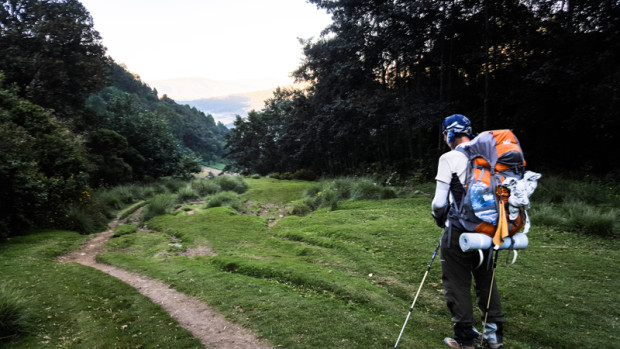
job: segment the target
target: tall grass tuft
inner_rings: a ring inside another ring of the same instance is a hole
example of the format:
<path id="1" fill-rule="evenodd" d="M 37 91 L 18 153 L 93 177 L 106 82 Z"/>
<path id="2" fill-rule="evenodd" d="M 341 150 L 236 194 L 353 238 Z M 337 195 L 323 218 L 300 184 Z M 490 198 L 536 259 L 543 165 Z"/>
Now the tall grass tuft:
<path id="1" fill-rule="evenodd" d="M 241 211 L 245 208 L 242 201 L 237 193 L 232 191 L 223 191 L 207 198 L 206 199 L 206 208 L 217 207 L 230 207 L 238 211 Z"/>
<path id="2" fill-rule="evenodd" d="M 107 208 L 116 209 L 116 210 L 122 208 L 122 203 L 121 199 L 115 191 L 109 190 L 104 190 L 96 193 L 95 200 L 102 206 Z M 106 216 L 110 216 L 107 213 Z"/>
<path id="3" fill-rule="evenodd" d="M 197 191 L 190 186 L 192 185 L 188 185 L 178 190 L 180 191 L 177 192 L 177 193 L 179 201 L 182 202 L 198 199 L 200 196 Z"/>
<path id="4" fill-rule="evenodd" d="M 557 227 L 564 226 L 566 221 L 559 212 L 555 205 L 550 203 L 536 203 L 528 212 L 531 220 L 537 224 L 552 227 Z"/>
<path id="5" fill-rule="evenodd" d="M 177 195 L 173 194 L 158 194 L 151 199 L 147 205 L 144 211 L 143 216 L 143 220 L 147 220 L 156 216 L 165 214 L 172 211 L 175 206 L 177 202 Z"/>
<path id="6" fill-rule="evenodd" d="M 329 207 L 333 210 L 337 209 L 338 201 L 342 199 L 342 198 L 338 190 L 334 187 L 333 183 L 323 182 L 313 186 L 306 190 L 303 197 L 302 203 L 307 206 L 313 210 L 315 210 L 321 207 Z"/>
<path id="7" fill-rule="evenodd" d="M 591 205 L 586 202 L 578 200 L 571 200 L 560 204 L 544 203 L 535 203 L 533 208 L 529 211 L 532 221 L 536 224 L 554 227 L 558 229 L 591 235 L 606 236 L 619 235 L 618 223 L 620 220 L 620 212 L 615 209 L 604 209 Z"/>
<path id="8" fill-rule="evenodd" d="M 564 204 L 563 207 L 567 217 L 567 225 L 564 229 L 591 235 L 608 236 L 614 235 L 614 225 L 620 216 L 616 210 L 612 210 L 605 212 L 598 208 L 590 206 L 583 202 L 579 201 L 573 201 Z"/>
<path id="9" fill-rule="evenodd" d="M 76 231 L 82 234 L 91 234 L 97 232 L 101 226 L 100 222 L 97 222 L 97 217 L 91 213 L 84 207 L 79 205 L 72 205 L 67 209 L 66 216 L 66 222 L 65 227 L 72 230 Z"/>
<path id="10" fill-rule="evenodd" d="M 307 189 L 302 200 L 302 203 L 314 210 L 320 207 L 328 207 L 332 210 L 336 210 L 340 201 L 352 199 L 355 200 L 378 200 L 396 198 L 397 194 L 393 188 L 384 186 L 374 182 L 368 178 L 343 177 L 331 180 L 325 180 Z"/>
<path id="11" fill-rule="evenodd" d="M 0 284 L 0 342 L 14 338 L 33 329 L 34 325 L 33 318 L 27 306 L 27 303 L 20 293 L 4 284 Z"/>
<path id="12" fill-rule="evenodd" d="M 220 185 L 215 182 L 214 180 L 210 179 L 197 179 L 190 183 L 191 187 L 198 193 L 198 195 L 202 197 L 208 195 L 212 195 L 220 191 L 221 189 Z"/>
<path id="13" fill-rule="evenodd" d="M 304 216 L 310 213 L 313 210 L 307 204 L 302 201 L 304 200 L 298 200 L 290 203 L 291 207 L 289 211 L 290 214 L 300 216 Z"/>
<path id="14" fill-rule="evenodd" d="M 532 206 L 530 213 L 533 223 L 584 234 L 603 236 L 619 235 L 620 211 L 616 208 L 620 206 L 620 200 L 617 186 L 602 181 L 589 176 L 580 181 L 567 179 L 556 176 L 546 176 L 540 181 L 535 193 L 531 196 Z"/>
<path id="15" fill-rule="evenodd" d="M 360 178 L 353 183 L 352 190 L 352 199 L 359 200 L 377 200 L 395 198 L 397 193 L 393 189 L 389 187 L 385 187 L 381 185 L 376 183 L 368 178 Z"/>
<path id="16" fill-rule="evenodd" d="M 169 193 L 173 193 L 177 192 L 183 187 L 187 184 L 185 180 L 176 178 L 166 178 L 161 180 L 161 181 L 163 185 Z"/>
<path id="17" fill-rule="evenodd" d="M 613 185 L 589 177 L 585 180 L 580 181 L 567 179 L 552 175 L 550 176 L 545 176 L 540 180 L 537 188 L 532 197 L 532 201 L 539 202 L 548 202 L 558 204 L 573 201 L 580 201 L 595 206 L 611 208 L 616 207 L 620 204 L 620 199 L 618 196 L 618 188 Z"/>
<path id="18" fill-rule="evenodd" d="M 248 186 L 241 176 L 222 175 L 215 179 L 216 183 L 220 186 L 223 191 L 233 191 L 239 194 L 244 193 L 248 188 Z"/>

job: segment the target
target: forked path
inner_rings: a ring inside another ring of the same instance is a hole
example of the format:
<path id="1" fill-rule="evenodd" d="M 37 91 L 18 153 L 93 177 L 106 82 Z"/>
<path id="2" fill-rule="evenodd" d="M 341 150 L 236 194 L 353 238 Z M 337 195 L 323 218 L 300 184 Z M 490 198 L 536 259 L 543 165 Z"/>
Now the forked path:
<path id="1" fill-rule="evenodd" d="M 164 309 L 185 328 L 201 341 L 207 348 L 236 349 L 266 349 L 270 346 L 263 340 L 259 339 L 246 329 L 230 322 L 196 298 L 188 296 L 177 291 L 160 281 L 110 265 L 96 262 L 95 257 L 102 247 L 104 243 L 112 237 L 115 227 L 120 223 L 118 219 L 110 223 L 107 230 L 98 234 L 86 242 L 80 249 L 58 258 L 60 262 L 75 262 L 98 269 L 127 283 L 149 298 Z"/>

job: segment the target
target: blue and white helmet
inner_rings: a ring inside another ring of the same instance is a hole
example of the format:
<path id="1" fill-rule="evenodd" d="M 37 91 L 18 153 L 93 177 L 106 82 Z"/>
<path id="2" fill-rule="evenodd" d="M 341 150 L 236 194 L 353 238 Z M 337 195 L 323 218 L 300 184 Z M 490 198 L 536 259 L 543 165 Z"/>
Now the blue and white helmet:
<path id="1" fill-rule="evenodd" d="M 448 143 L 453 143 L 455 139 L 455 134 L 465 134 L 471 138 L 472 136 L 472 129 L 470 120 L 466 116 L 459 114 L 454 114 L 444 119 L 442 126 L 442 132 L 445 133 L 447 132 L 448 138 Z"/>

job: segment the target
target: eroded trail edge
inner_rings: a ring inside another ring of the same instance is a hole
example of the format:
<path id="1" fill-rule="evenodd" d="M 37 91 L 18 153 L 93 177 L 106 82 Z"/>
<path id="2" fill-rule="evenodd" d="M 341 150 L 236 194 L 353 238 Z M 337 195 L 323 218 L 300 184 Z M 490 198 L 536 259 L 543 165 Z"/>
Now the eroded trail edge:
<path id="1" fill-rule="evenodd" d="M 179 322 L 179 324 L 188 330 L 208 348 L 233 349 L 266 349 L 270 348 L 266 341 L 259 339 L 248 330 L 227 320 L 220 314 L 214 311 L 198 299 L 179 292 L 163 282 L 110 265 L 96 262 L 95 257 L 101 250 L 103 244 L 111 238 L 115 228 L 119 223 L 118 217 L 108 225 L 108 230 L 100 233 L 88 241 L 78 250 L 58 258 L 59 262 L 74 262 L 100 270 L 127 283 L 167 311 L 170 316 Z"/>

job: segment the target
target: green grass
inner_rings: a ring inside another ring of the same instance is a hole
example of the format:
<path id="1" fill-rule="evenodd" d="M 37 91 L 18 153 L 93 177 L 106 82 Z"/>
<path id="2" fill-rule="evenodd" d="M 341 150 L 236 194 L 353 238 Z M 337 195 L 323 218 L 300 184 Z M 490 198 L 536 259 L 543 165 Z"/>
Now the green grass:
<path id="1" fill-rule="evenodd" d="M 10 341 L 0 341 L 1 348 L 188 348 L 203 348 L 200 342 L 182 328 L 160 308 L 126 284 L 97 270 L 74 263 L 58 263 L 56 257 L 66 252 L 79 247 L 86 237 L 73 232 L 61 231 L 40 231 L 27 236 L 13 237 L 7 242 L 0 244 L 0 279 L 13 290 L 18 290 L 26 311 L 30 314 L 34 329 Z"/>
<path id="2" fill-rule="evenodd" d="M 430 199 L 413 193 L 431 191 L 431 186 L 407 188 L 410 197 L 385 200 L 339 200 L 336 209 L 324 207 L 303 216 L 276 217 L 278 223 L 272 226 L 274 215 L 239 214 L 234 208 L 196 205 L 191 214 L 184 210 L 155 217 L 147 222 L 150 232 L 139 232 L 120 236 L 109 241 L 97 259 L 157 278 L 187 294 L 198 297 L 232 321 L 249 328 L 276 348 L 389 348 L 393 347 L 440 234 L 430 215 Z M 501 252 L 496 276 L 508 322 L 505 327 L 507 348 L 606 348 L 614 346 L 619 322 L 620 246 L 617 238 L 569 232 L 534 216 L 529 248 L 520 252 L 516 265 L 507 266 L 508 252 Z M 39 294 L 52 294 L 55 298 L 38 296 L 38 303 L 28 302 L 45 326 L 35 335 L 26 336 L 13 344 L 21 348 L 47 341 L 51 347 L 109 347 L 130 339 L 118 328 L 126 323 L 156 343 L 179 329 L 175 326 L 161 326 L 148 332 L 143 321 L 158 312 L 150 302 L 132 300 L 129 310 L 124 297 L 141 298 L 123 284 L 85 267 L 55 263 L 52 256 L 79 245 L 84 237 L 66 232 L 44 232 L 0 245 L 0 275 L 13 279 L 11 286 L 24 291 L 28 300 Z M 442 339 L 453 332 L 449 313 L 443 300 L 439 260 L 435 260 L 398 348 L 443 348 Z M 258 210 L 272 204 L 280 206 L 295 206 L 305 193 L 316 194 L 324 188 L 314 182 L 263 179 L 245 179 L 249 189 L 239 197 Z M 534 201 L 532 207 L 543 211 L 561 203 L 550 201 Z M 184 251 L 205 247 L 210 255 L 186 257 Z M 103 342 L 81 337 L 87 333 L 104 331 Z M 77 321 L 69 312 L 97 320 L 86 329 L 86 321 Z M 349 184 L 334 180 L 330 185 L 343 193 Z M 361 188 L 372 196 L 376 193 L 375 187 L 364 183 Z M 193 347 L 176 343 L 160 347 Z M 48 321 L 49 309 L 54 309 L 53 321 Z M 190 340 L 186 334 L 178 334 L 178 340 Z M 47 302 L 62 305 L 58 311 Z M 113 310 L 111 315 L 103 311 L 109 305 Z M 141 315 L 127 315 L 123 311 L 134 311 Z M 89 283 L 69 282 L 75 278 Z M 74 344 L 73 337 L 83 342 Z"/>
<path id="3" fill-rule="evenodd" d="M 137 230 L 136 226 L 135 226 L 131 224 L 123 224 L 116 227 L 113 234 L 113 237 L 119 237 L 124 235 L 131 234 L 135 233 Z"/>
<path id="4" fill-rule="evenodd" d="M 251 200 L 259 203 L 276 202 L 274 203 L 285 204 L 300 199 L 306 189 L 313 185 L 312 182 L 293 180 L 282 181 L 271 178 L 254 179 L 250 178 L 244 178 L 248 185 L 248 190 L 241 196 L 245 200 Z"/>
<path id="5" fill-rule="evenodd" d="M 233 321 L 249 327 L 276 346 L 288 348 L 388 348 L 393 346 L 440 234 L 429 215 L 430 199 L 419 195 L 412 198 L 375 201 L 340 201 L 336 210 L 326 207 L 302 217 L 288 216 L 269 228 L 267 218 L 240 214 L 230 208 L 197 209 L 193 215 L 183 214 L 158 216 L 147 223 L 158 232 L 133 234 L 113 240 L 100 260 L 156 277 L 172 284 L 182 292 L 199 297 Z M 530 233 L 530 247 L 521 253 L 516 265 L 506 267 L 507 253 L 501 253 L 497 276 L 505 310 L 509 320 L 506 326 L 507 348 L 527 348 L 608 347 L 615 338 L 620 310 L 609 305 L 618 304 L 620 245 L 617 240 L 570 233 L 535 225 Z M 430 272 L 399 347 L 441 348 L 443 337 L 451 334 L 450 317 L 441 293 L 440 264 L 436 263 Z M 249 190 L 241 196 L 260 205 L 270 201 L 285 205 L 317 183 L 265 179 L 247 179 Z M 180 254 L 183 250 L 207 245 L 217 256 L 184 257 Z M 170 247 L 173 237 L 179 241 L 181 248 Z"/>

